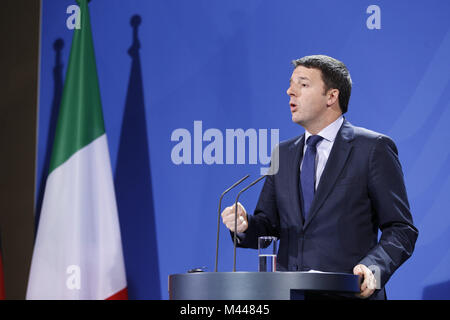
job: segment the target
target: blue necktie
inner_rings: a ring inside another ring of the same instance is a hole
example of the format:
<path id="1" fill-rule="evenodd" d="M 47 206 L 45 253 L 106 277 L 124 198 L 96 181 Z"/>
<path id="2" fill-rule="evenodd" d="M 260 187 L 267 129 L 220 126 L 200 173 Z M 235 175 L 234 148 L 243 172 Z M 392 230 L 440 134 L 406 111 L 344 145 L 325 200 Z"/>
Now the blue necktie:
<path id="1" fill-rule="evenodd" d="M 301 190 L 303 198 L 303 211 L 305 222 L 309 211 L 314 197 L 315 189 L 315 161 L 317 152 L 316 147 L 317 143 L 323 139 L 323 137 L 317 135 L 313 135 L 308 138 L 306 143 L 307 145 L 306 151 L 303 158 L 302 169 L 300 175 L 301 186 Z"/>

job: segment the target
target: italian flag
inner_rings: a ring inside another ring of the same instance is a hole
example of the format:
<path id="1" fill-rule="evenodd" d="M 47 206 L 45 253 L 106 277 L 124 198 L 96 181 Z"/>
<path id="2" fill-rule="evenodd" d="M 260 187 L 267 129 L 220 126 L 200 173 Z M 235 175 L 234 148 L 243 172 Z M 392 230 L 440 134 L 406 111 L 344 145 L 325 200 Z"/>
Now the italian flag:
<path id="1" fill-rule="evenodd" d="M 81 17 L 80 29 L 75 29 L 55 135 L 49 172 L 47 180 L 34 249 L 27 291 L 27 299 L 127 299 L 127 287 L 116 201 L 100 97 L 87 0 L 78 0 Z"/>

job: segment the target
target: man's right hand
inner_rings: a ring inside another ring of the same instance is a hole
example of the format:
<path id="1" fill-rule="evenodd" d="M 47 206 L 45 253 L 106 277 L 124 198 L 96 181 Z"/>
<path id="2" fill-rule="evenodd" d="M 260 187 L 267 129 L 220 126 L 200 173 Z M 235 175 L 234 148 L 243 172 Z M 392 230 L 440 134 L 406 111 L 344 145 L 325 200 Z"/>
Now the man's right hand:
<path id="1" fill-rule="evenodd" d="M 223 222 L 229 230 L 233 232 L 235 231 L 234 226 L 235 228 L 235 205 L 233 204 L 234 205 L 228 207 L 224 209 L 221 215 L 222 217 Z M 247 230 L 248 226 L 247 214 L 244 207 L 238 201 L 237 218 L 237 232 L 240 233 L 244 232 Z"/>

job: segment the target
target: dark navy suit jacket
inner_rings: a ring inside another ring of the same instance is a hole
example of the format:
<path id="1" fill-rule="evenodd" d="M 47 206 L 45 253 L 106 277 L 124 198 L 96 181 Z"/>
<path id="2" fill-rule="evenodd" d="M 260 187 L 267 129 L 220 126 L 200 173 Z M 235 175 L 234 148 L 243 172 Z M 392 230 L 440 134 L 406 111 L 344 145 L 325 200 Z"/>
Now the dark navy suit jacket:
<path id="1" fill-rule="evenodd" d="M 352 273 L 355 265 L 362 264 L 379 268 L 381 290 L 376 290 L 371 299 L 385 299 L 384 286 L 397 268 L 411 256 L 419 231 L 414 227 L 396 146 L 389 137 L 369 130 L 352 125 L 345 119 L 336 138 L 322 175 L 307 220 L 303 221 L 301 199 L 299 187 L 300 167 L 304 144 L 304 134 L 279 144 L 279 170 L 277 174 L 267 177 L 253 215 L 248 215 L 248 229 L 240 237 L 239 247 L 258 248 L 257 237 L 264 235 L 273 235 L 280 239 L 277 260 L 277 271 L 304 271 L 312 269 L 322 271 Z M 381 237 L 378 241 L 378 230 L 381 230 Z"/>

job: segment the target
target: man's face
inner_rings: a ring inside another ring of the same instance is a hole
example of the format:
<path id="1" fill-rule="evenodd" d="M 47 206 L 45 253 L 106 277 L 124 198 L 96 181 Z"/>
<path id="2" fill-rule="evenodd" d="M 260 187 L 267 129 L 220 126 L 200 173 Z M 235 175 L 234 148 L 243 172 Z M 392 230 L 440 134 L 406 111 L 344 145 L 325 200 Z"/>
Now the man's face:
<path id="1" fill-rule="evenodd" d="M 308 68 L 301 66 L 297 66 L 293 72 L 290 81 L 290 85 L 286 93 L 290 96 L 290 107 L 292 115 L 292 121 L 306 128 L 321 118 L 327 109 L 327 95 L 325 94 L 325 86 L 321 76 L 321 70 L 313 68 Z"/>

